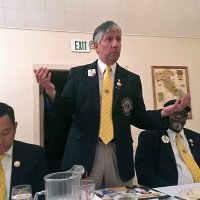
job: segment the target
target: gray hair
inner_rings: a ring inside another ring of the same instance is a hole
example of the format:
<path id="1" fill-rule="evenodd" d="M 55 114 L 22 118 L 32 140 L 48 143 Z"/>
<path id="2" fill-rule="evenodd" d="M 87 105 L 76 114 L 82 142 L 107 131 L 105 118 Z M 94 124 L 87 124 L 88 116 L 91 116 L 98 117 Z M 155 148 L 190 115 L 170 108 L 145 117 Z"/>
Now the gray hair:
<path id="1" fill-rule="evenodd" d="M 99 43 L 102 39 L 105 34 L 111 31 L 116 31 L 120 32 L 120 34 L 122 33 L 121 29 L 118 24 L 113 21 L 107 21 L 103 23 L 96 28 L 93 34 L 93 42 L 95 42 Z"/>

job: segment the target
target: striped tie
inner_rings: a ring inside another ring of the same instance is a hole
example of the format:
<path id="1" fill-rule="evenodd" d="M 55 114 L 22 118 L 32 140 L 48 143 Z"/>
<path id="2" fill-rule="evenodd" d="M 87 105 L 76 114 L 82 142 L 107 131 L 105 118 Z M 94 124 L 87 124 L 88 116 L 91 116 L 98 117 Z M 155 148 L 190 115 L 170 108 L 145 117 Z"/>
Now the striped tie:
<path id="1" fill-rule="evenodd" d="M 113 131 L 112 112 L 112 104 L 113 94 L 112 83 L 112 79 L 111 74 L 112 70 L 110 66 L 107 66 L 106 69 L 103 80 L 102 90 L 102 94 L 101 111 L 101 115 L 100 128 L 100 132 L 99 136 L 104 143 L 104 144 L 108 144 L 113 138 Z"/>
<path id="2" fill-rule="evenodd" d="M 3 166 L 1 162 L 3 158 L 4 155 L 0 155 L 0 200 L 5 200 L 6 199 L 6 195 L 5 182 L 5 176 Z"/>
<path id="3" fill-rule="evenodd" d="M 181 155 L 183 159 L 183 160 L 189 169 L 193 177 L 195 183 L 196 182 L 200 182 L 200 171 L 199 167 L 193 158 L 191 154 L 184 145 L 181 141 L 181 136 L 179 132 L 176 137 L 176 142 L 179 152 Z"/>

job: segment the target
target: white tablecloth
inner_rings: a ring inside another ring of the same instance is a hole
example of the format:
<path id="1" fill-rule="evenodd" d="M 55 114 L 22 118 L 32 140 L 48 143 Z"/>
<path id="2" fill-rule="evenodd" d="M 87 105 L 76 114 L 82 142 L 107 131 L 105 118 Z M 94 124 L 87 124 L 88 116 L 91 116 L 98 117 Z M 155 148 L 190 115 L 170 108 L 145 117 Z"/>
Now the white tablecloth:
<path id="1" fill-rule="evenodd" d="M 193 184 L 188 184 L 182 185 L 170 186 L 166 187 L 154 188 L 160 191 L 168 194 L 172 196 L 176 196 L 180 197 L 180 192 L 185 189 L 198 188 L 200 188 L 200 183 L 191 183 Z"/>

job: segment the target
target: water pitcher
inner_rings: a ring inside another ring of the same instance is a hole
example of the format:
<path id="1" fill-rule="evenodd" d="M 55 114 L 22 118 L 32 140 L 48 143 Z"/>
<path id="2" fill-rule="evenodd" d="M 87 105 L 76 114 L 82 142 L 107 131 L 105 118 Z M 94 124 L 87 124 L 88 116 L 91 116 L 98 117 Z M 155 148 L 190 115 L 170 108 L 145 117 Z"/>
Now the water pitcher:
<path id="1" fill-rule="evenodd" d="M 68 171 L 62 172 L 58 172 L 46 175 L 44 178 L 45 184 L 45 190 L 40 192 L 37 192 L 33 200 L 37 200 L 40 195 L 45 195 L 45 199 L 48 200 L 79 200 L 80 196 L 79 194 L 80 190 L 80 182 L 83 172 L 84 174 L 84 170 L 83 166 L 79 165 L 75 165 Z"/>

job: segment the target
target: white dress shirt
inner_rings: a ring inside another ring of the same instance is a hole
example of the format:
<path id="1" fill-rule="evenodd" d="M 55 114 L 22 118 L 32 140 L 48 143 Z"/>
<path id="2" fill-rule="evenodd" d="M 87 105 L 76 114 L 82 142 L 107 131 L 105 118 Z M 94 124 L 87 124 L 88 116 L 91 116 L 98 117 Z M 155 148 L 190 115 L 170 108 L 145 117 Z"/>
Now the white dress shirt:
<path id="1" fill-rule="evenodd" d="M 176 137 L 177 133 L 169 129 L 167 130 L 171 144 L 174 154 L 176 162 L 178 173 L 178 185 L 192 183 L 194 183 L 193 177 L 190 171 L 187 166 L 184 162 L 180 154 L 176 144 Z M 189 145 L 183 130 L 183 128 L 180 133 L 182 137 L 182 142 L 189 152 L 191 153 Z"/>
<path id="2" fill-rule="evenodd" d="M 13 144 L 8 151 L 4 153 L 4 156 L 2 160 L 2 163 L 5 175 L 6 181 L 6 200 L 9 200 L 10 192 L 11 177 L 12 165 L 12 160 L 13 148 Z"/>

